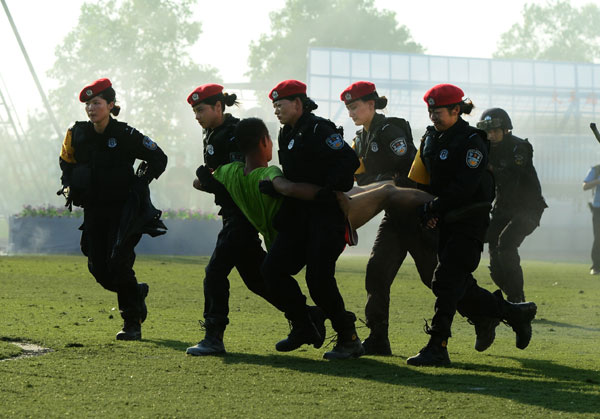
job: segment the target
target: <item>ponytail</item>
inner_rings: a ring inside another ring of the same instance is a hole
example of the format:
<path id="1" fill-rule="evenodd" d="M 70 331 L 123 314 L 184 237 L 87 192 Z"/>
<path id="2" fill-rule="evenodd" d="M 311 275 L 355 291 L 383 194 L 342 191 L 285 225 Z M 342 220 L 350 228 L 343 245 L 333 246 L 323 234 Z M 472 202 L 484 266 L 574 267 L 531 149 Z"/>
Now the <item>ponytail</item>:
<path id="1" fill-rule="evenodd" d="M 385 96 L 382 96 L 375 99 L 374 100 L 375 105 L 375 109 L 383 109 L 387 106 L 388 100 Z"/>
<path id="2" fill-rule="evenodd" d="M 312 111 L 317 109 L 318 107 L 318 105 L 310 98 L 306 96 L 305 95 L 304 99 L 301 98 L 303 106 L 303 110 L 305 111 L 312 112 Z"/>
<path id="3" fill-rule="evenodd" d="M 467 98 L 460 103 L 460 114 L 464 114 L 469 115 L 471 112 L 475 107 L 475 106 L 471 100 L 472 99 Z"/>
<path id="4" fill-rule="evenodd" d="M 466 99 L 460 102 L 448 105 L 442 106 L 447 108 L 450 110 L 454 109 L 457 105 L 459 108 L 459 115 L 460 115 L 464 114 L 469 115 L 475 107 L 475 106 L 471 100 L 471 99 L 467 98 Z"/>
<path id="5" fill-rule="evenodd" d="M 230 94 L 221 92 L 217 94 L 209 97 L 201 101 L 200 103 L 204 103 L 213 106 L 218 102 L 220 102 L 223 113 L 225 111 L 225 107 L 228 106 L 239 105 L 236 94 Z"/>
<path id="6" fill-rule="evenodd" d="M 116 92 L 112 86 L 110 86 L 104 90 L 100 93 L 99 92 L 98 96 L 101 97 L 107 101 L 107 103 L 116 102 Z M 115 104 L 111 110 L 110 113 L 114 115 L 115 116 L 117 116 L 120 112 L 121 107 L 117 105 Z"/>

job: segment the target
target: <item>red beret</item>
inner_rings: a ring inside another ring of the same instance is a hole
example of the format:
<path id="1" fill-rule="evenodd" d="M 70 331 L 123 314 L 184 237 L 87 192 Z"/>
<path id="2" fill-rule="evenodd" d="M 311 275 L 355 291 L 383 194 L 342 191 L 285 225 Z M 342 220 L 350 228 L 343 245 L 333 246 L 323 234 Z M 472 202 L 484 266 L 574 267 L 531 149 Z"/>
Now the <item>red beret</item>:
<path id="1" fill-rule="evenodd" d="M 348 104 L 356 100 L 368 95 L 376 92 L 375 84 L 367 81 L 359 81 L 354 83 L 349 86 L 341 93 L 340 98 L 343 101 Z"/>
<path id="2" fill-rule="evenodd" d="M 83 88 L 79 96 L 79 100 L 82 102 L 86 102 L 99 94 L 108 88 L 112 86 L 111 81 L 107 78 L 101 78 Z"/>
<path id="3" fill-rule="evenodd" d="M 307 89 L 307 85 L 297 80 L 285 80 L 276 85 L 271 91 L 268 96 L 272 101 L 276 101 L 282 99 L 295 95 L 302 94 L 306 94 Z"/>
<path id="4" fill-rule="evenodd" d="M 428 107 L 439 107 L 459 103 L 463 101 L 464 94 L 463 90 L 456 86 L 451 84 L 440 84 L 433 87 L 426 92 L 423 98 L 423 100 L 427 103 Z"/>
<path id="5" fill-rule="evenodd" d="M 216 84 L 206 84 L 198 87 L 188 96 L 187 101 L 192 107 L 196 105 L 206 99 L 213 96 L 217 95 L 223 91 L 223 86 Z"/>

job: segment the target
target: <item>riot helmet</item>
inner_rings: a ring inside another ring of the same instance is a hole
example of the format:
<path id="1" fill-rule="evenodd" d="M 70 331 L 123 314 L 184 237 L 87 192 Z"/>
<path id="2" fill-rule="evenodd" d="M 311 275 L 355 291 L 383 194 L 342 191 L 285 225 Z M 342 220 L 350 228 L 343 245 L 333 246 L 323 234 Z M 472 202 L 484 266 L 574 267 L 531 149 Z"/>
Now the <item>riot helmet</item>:
<path id="1" fill-rule="evenodd" d="M 500 108 L 491 108 L 484 111 L 481 116 L 480 120 L 477 124 L 477 128 L 486 131 L 493 129 L 499 129 L 512 130 L 513 128 L 511 120 L 507 112 Z"/>

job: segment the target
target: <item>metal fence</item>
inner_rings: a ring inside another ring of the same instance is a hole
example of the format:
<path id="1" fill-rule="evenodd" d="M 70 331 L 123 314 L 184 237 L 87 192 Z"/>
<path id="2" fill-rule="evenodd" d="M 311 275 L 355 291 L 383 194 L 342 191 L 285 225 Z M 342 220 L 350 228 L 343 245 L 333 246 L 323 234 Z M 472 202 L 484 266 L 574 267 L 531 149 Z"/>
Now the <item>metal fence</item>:
<path id="1" fill-rule="evenodd" d="M 318 113 L 345 127 L 347 134 L 345 139 L 350 140 L 355 129 L 339 96 L 348 85 L 361 79 L 374 82 L 380 95 L 384 95 L 389 99 L 386 114 L 403 117 L 410 120 L 415 138 L 420 137 L 429 122 L 422 96 L 432 86 L 439 83 L 451 83 L 460 86 L 476 105 L 475 111 L 467 120 L 473 125 L 483 110 L 490 107 L 502 107 L 510 114 L 513 121 L 515 135 L 528 138 L 535 148 L 535 164 L 543 183 L 556 184 L 580 182 L 589 167 L 598 163 L 600 146 L 594 141 L 588 124 L 600 118 L 599 94 L 595 91 L 600 88 L 600 65 L 596 64 L 450 57 L 375 51 L 313 48 L 309 50 L 308 76 L 309 94 L 319 105 Z"/>

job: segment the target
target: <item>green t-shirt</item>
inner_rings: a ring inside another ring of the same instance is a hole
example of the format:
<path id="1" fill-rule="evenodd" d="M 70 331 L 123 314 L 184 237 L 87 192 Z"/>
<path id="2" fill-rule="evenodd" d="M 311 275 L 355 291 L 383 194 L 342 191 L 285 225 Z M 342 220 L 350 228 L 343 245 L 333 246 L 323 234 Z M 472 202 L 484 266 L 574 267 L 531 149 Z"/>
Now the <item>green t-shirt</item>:
<path id="1" fill-rule="evenodd" d="M 216 169 L 213 175 L 217 180 L 223 184 L 236 204 L 255 228 L 261 233 L 264 239 L 266 248 L 269 249 L 277 234 L 273 226 L 273 220 L 280 208 L 283 201 L 281 197 L 275 198 L 261 193 L 258 186 L 260 181 L 266 179 L 272 180 L 283 175 L 281 169 L 276 166 L 263 167 L 255 169 L 247 175 L 244 175 L 244 170 L 245 164 L 241 162 L 232 162 Z"/>

